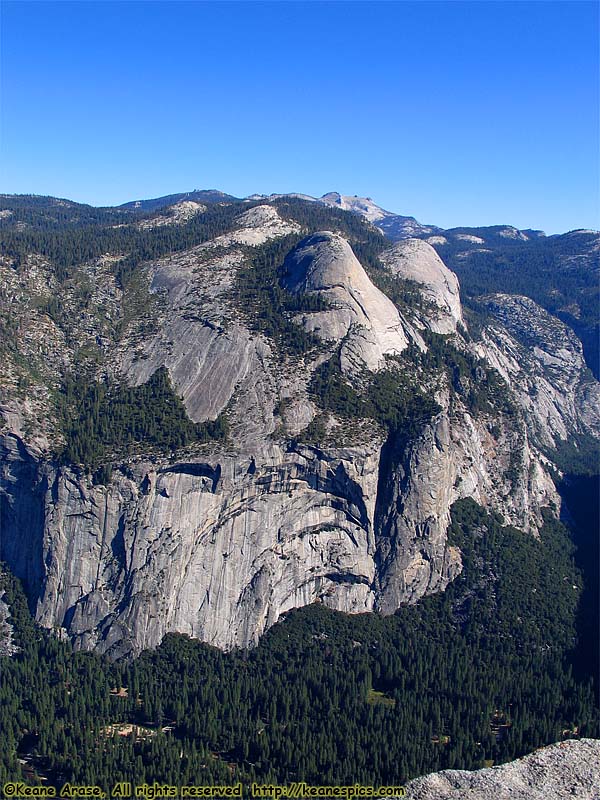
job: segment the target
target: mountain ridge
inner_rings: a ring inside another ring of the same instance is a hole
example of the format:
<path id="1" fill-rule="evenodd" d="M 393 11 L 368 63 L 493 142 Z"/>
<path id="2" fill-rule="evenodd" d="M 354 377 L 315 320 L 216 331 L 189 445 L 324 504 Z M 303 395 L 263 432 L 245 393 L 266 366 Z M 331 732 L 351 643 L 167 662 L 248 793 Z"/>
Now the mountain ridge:
<path id="1" fill-rule="evenodd" d="M 445 230 L 420 224 L 414 218 L 393 214 L 372 203 L 371 199 L 328 193 L 329 201 L 298 194 L 254 195 L 239 201 L 215 190 L 196 190 L 196 200 L 190 199 L 193 193 L 182 193 L 146 201 L 133 201 L 121 207 L 97 209 L 57 199 L 26 196 L 2 196 L 0 203 L 0 233 L 5 241 L 16 235 L 34 234 L 53 225 L 68 226 L 74 229 L 101 224 L 115 228 L 133 226 L 147 230 L 162 226 L 166 233 L 172 224 L 188 228 L 191 219 L 203 206 L 198 198 L 205 197 L 208 215 L 233 208 L 238 204 L 276 206 L 280 204 L 309 204 L 314 208 L 326 207 L 367 220 L 373 208 L 378 209 L 378 228 L 390 241 L 400 241 L 415 237 L 427 241 L 460 279 L 462 300 L 468 307 L 477 296 L 496 291 L 513 291 L 528 296 L 567 324 L 583 342 L 586 361 L 596 377 L 600 379 L 600 328 L 597 311 L 600 300 L 600 234 L 584 229 L 549 236 L 531 229 L 519 230 L 511 226 L 462 227 Z M 134 208 L 136 202 L 148 203 L 150 208 Z M 350 210 L 343 210 L 344 203 Z"/>
<path id="2" fill-rule="evenodd" d="M 168 630 L 187 632 L 223 647 L 253 644 L 286 610 L 317 600 L 344 611 L 380 610 L 389 613 L 447 585 L 461 572 L 460 554 L 446 541 L 451 505 L 469 496 L 535 536 L 545 506 L 561 507 L 552 476 L 554 451 L 575 436 L 597 440 L 598 385 L 585 372 L 580 344 L 565 326 L 532 302 L 498 292 L 481 295 L 479 332 L 459 300 L 459 282 L 425 238 L 390 243 L 366 218 L 329 204 L 284 197 L 193 205 L 191 216 L 175 217 L 158 208 L 155 218 L 98 216 L 96 239 L 68 221 L 56 231 L 34 233 L 3 223 L 11 232 L 1 271 L 7 324 L 1 339 L 8 369 L 3 387 L 4 483 L 3 556 L 24 580 L 43 624 L 62 627 L 83 647 L 97 647 L 116 656 L 156 645 Z M 22 526 L 37 532 L 24 553 L 17 535 Z M 102 434 L 118 409 L 120 434 Z M 532 324 L 515 325 L 517 308 L 526 308 Z M 175 409 L 173 395 L 181 398 L 188 422 Z M 29 320 L 25 329 L 9 328 L 16 318 Z M 79 454 L 79 464 L 60 456 L 60 451 Z M 26 211 L 33 226 L 40 208 Z M 35 505 L 26 492 L 37 485 Z M 168 423 L 168 436 L 156 435 Z"/>
<path id="3" fill-rule="evenodd" d="M 480 231 L 504 230 L 525 234 L 528 238 L 553 237 L 563 236 L 571 233 L 598 234 L 600 230 L 576 229 L 548 235 L 543 230 L 528 228 L 520 229 L 510 224 L 499 225 L 455 226 L 448 228 L 418 222 L 415 217 L 387 210 L 375 203 L 371 197 L 362 197 L 358 195 L 342 195 L 334 190 L 319 197 L 296 192 L 263 194 L 257 193 L 242 197 L 238 197 L 217 189 L 194 189 L 189 191 L 173 193 L 165 196 L 127 201 L 118 205 L 100 206 L 50 195 L 40 195 L 25 193 L 0 193 L 0 205 L 13 199 L 29 199 L 37 202 L 52 201 L 57 204 L 65 204 L 97 209 L 144 211 L 156 211 L 187 200 L 203 203 L 270 201 L 285 198 L 294 198 L 339 208 L 362 216 L 370 222 L 383 222 L 389 220 L 387 233 L 391 226 L 392 219 L 414 224 L 415 228 L 434 235 L 438 232 L 465 233 Z"/>

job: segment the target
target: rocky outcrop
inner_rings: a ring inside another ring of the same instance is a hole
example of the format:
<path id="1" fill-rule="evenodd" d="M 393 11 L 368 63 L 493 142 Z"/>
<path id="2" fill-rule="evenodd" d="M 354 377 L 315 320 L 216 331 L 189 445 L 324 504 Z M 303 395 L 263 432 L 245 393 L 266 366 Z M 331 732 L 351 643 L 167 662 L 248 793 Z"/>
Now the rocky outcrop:
<path id="1" fill-rule="evenodd" d="M 0 656 L 10 656 L 17 652 L 17 647 L 13 640 L 13 628 L 10 622 L 10 609 L 4 600 L 0 595 Z"/>
<path id="2" fill-rule="evenodd" d="M 383 451 L 376 525 L 377 537 L 377 594 L 376 607 L 384 613 L 392 613 L 403 603 L 416 601 L 425 594 L 442 590 L 461 570 L 460 552 L 448 545 L 447 536 L 451 506 L 456 500 L 471 497 L 483 506 L 499 511 L 506 523 L 528 530 L 535 522 L 541 508 L 558 502 L 555 488 L 528 441 L 527 431 L 519 421 L 505 419 L 502 426 L 497 428 L 470 414 L 459 404 L 450 402 L 450 397 L 440 397 L 446 409 L 427 425 L 410 447 L 402 440 L 389 439 Z"/>
<path id="3" fill-rule="evenodd" d="M 195 216 L 206 211 L 206 206 L 194 201 L 184 200 L 167 208 L 165 213 L 152 218 L 140 221 L 137 225 L 140 229 L 147 230 L 154 228 L 177 224 L 181 225 L 187 222 Z"/>
<path id="4" fill-rule="evenodd" d="M 481 298 L 480 303 L 492 317 L 491 324 L 486 326 L 481 342 L 475 345 L 475 350 L 502 375 L 512 389 L 528 420 L 532 436 L 540 445 L 551 448 L 566 440 L 574 433 L 585 433 L 596 438 L 600 437 L 600 385 L 586 367 L 581 343 L 568 327 L 529 298 L 516 295 L 496 294 Z"/>
<path id="5" fill-rule="evenodd" d="M 0 560 L 6 563 L 17 576 L 23 579 L 28 596 L 34 603 L 43 590 L 45 576 L 44 549 L 45 505 L 49 486 L 42 473 L 40 453 L 33 452 L 24 445 L 20 437 L 13 434 L 0 436 Z"/>
<path id="6" fill-rule="evenodd" d="M 254 437 L 253 419 L 262 418 L 266 423 L 259 426 L 262 436 L 273 431 L 272 409 L 276 390 L 271 384 L 264 392 L 260 383 L 270 383 L 263 364 L 270 359 L 270 348 L 264 339 L 255 336 L 241 323 L 239 313 L 230 297 L 236 270 L 244 260 L 243 246 L 258 244 L 298 230 L 298 225 L 281 220 L 274 208 L 259 205 L 240 215 L 233 231 L 190 250 L 154 262 L 149 269 L 150 290 L 160 299 L 160 318 L 155 333 L 150 337 L 136 335 L 135 329 L 124 341 L 118 357 L 119 369 L 133 385 L 144 384 L 159 367 L 165 366 L 183 399 L 189 416 L 194 421 L 214 419 L 226 408 L 236 391 L 258 394 L 252 415 L 245 415 L 246 426 L 245 439 Z"/>
<path id="7" fill-rule="evenodd" d="M 382 255 L 382 261 L 390 272 L 404 279 L 413 281 L 418 284 L 423 296 L 431 304 L 425 313 L 427 327 L 437 333 L 446 334 L 456 332 L 457 323 L 464 324 L 460 299 L 459 284 L 456 275 L 448 269 L 431 245 L 421 239 L 408 239 L 397 243 Z"/>
<path id="8" fill-rule="evenodd" d="M 374 521 L 378 472 L 378 447 L 334 452 L 301 446 L 288 450 L 275 446 L 254 455 L 167 464 L 137 463 L 126 475 L 117 471 L 108 486 L 97 486 L 71 469 L 42 466 L 37 481 L 46 488 L 35 503 L 20 503 L 16 487 L 5 489 L 2 537 L 3 557 L 9 556 L 15 572 L 25 579 L 31 594 L 37 589 L 37 616 L 42 625 L 65 628 L 80 646 L 120 654 L 158 645 L 166 631 L 180 631 L 222 647 L 255 644 L 261 633 L 289 609 L 316 601 L 346 612 L 372 610 L 375 567 Z M 28 467 L 23 455 L 14 451 L 8 460 L 13 474 Z M 25 541 L 19 537 L 19 528 L 31 532 Z"/>
<path id="9" fill-rule="evenodd" d="M 319 293 L 331 306 L 329 310 L 303 315 L 302 326 L 323 339 L 342 343 L 340 354 L 342 370 L 349 373 L 358 372 L 365 368 L 376 371 L 383 363 L 385 355 L 400 354 L 408 345 L 408 338 L 403 321 L 394 305 L 371 281 L 346 240 L 336 234 L 327 231 L 314 234 L 305 239 L 286 259 L 283 284 L 290 292 Z"/>
<path id="10" fill-rule="evenodd" d="M 115 656 L 157 645 L 167 631 L 180 631 L 224 648 L 250 645 L 288 609 L 317 601 L 346 613 L 379 609 L 385 614 L 445 586 L 461 570 L 460 554 L 446 542 L 451 502 L 470 495 L 487 507 L 503 510 L 506 520 L 525 527 L 540 507 L 556 499 L 551 482 L 520 434 L 508 424 L 495 439 L 483 423 L 447 404 L 416 440 L 374 439 L 352 448 L 255 443 L 255 449 L 197 455 L 188 461 L 133 462 L 114 472 L 108 486 L 94 486 L 89 477 L 72 469 L 35 461 L 13 436 L 5 439 L 1 554 L 26 584 L 41 624 L 65 629 L 80 647 L 99 649 Z M 519 457 L 514 479 L 506 474 L 516 453 Z"/>
<path id="11" fill-rule="evenodd" d="M 371 198 L 364 198 L 356 196 L 350 196 L 342 195 L 337 192 L 329 192 L 321 197 L 318 201 L 327 205 L 338 208 L 358 214 L 364 217 L 370 222 L 375 223 L 387 217 L 395 216 L 390 212 L 385 210 L 375 204 Z"/>
<path id="12" fill-rule="evenodd" d="M 212 240 L 211 246 L 216 247 L 223 246 L 228 247 L 232 245 L 259 245 L 273 238 L 299 232 L 301 227 L 296 223 L 283 220 L 272 206 L 266 205 L 260 205 L 248 210 L 238 217 L 234 230 L 230 233 L 224 234 Z"/>
<path id="13" fill-rule="evenodd" d="M 414 217 L 399 215 L 386 210 L 379 206 L 369 197 L 342 195 L 337 192 L 329 192 L 318 198 L 298 193 L 276 194 L 267 195 L 254 194 L 247 197 L 246 201 L 261 200 L 268 200 L 273 201 L 278 199 L 293 198 L 324 205 L 350 212 L 362 217 L 374 225 L 392 241 L 397 241 L 417 236 L 424 236 L 437 232 L 443 232 L 439 227 L 420 224 Z"/>
<path id="14" fill-rule="evenodd" d="M 544 748 L 513 762 L 472 772 L 461 770 L 447 770 L 415 779 L 406 785 L 406 797 L 410 800 L 499 800 L 546 800 L 551 797 L 560 800 L 596 800 L 600 795 L 600 740 L 582 739 L 564 741 Z"/>
<path id="15" fill-rule="evenodd" d="M 392 242 L 416 236 L 429 234 L 440 229 L 434 226 L 425 226 L 418 222 L 414 217 L 399 215 L 381 208 L 370 198 L 355 196 L 342 195 L 337 192 L 330 192 L 319 198 L 317 202 L 348 211 L 361 216 L 378 227 Z"/>
<path id="16" fill-rule="evenodd" d="M 228 413 L 229 442 L 191 447 L 186 453 L 140 454 L 115 467 L 108 485 L 95 485 L 82 468 L 56 465 L 23 412 L 20 396 L 13 392 L 5 403 L 0 480 L 0 555 L 25 582 L 31 605 L 44 626 L 65 629 L 80 647 L 95 648 L 115 656 L 157 645 L 165 633 L 178 630 L 225 648 L 250 645 L 288 609 L 316 601 L 349 613 L 377 609 L 387 614 L 447 585 L 461 570 L 460 553 L 448 546 L 446 533 L 453 501 L 467 496 L 503 515 L 506 522 L 534 532 L 543 506 L 560 504 L 538 447 L 582 429 L 597 435 L 598 385 L 584 374 L 581 349 L 557 321 L 529 301 L 504 295 L 485 300 L 492 319 L 476 343 L 461 338 L 457 280 L 425 242 L 401 242 L 385 258 L 389 272 L 420 284 L 424 303 L 402 313 L 375 287 L 345 239 L 328 231 L 310 234 L 286 257 L 281 283 L 289 292 L 316 294 L 328 305 L 323 310 L 296 315 L 294 322 L 319 336 L 324 346 L 288 360 L 274 340 L 256 332 L 235 302 L 236 271 L 246 263 L 247 248 L 301 230 L 298 224 L 283 219 L 272 206 L 262 204 L 240 212 L 228 232 L 198 246 L 143 265 L 149 288 L 136 299 L 146 310 L 130 322 L 114 346 L 103 332 L 104 369 L 134 384 L 144 383 L 164 365 L 192 420 L 200 422 Z M 376 422 L 320 414 L 328 436 L 326 447 L 298 443 L 320 409 L 307 388 L 316 367 L 338 353 L 344 375 L 360 389 L 366 372 L 393 366 L 435 397 L 441 409 L 416 436 L 387 435 Z M 425 344 L 418 331 L 426 328 L 451 335 L 457 347 L 483 360 L 466 378 L 423 372 Z M 56 324 L 55 336 L 24 338 L 28 348 L 52 347 L 52 380 L 60 373 L 62 360 L 75 358 L 73 340 L 89 342 L 97 323 L 89 310 L 76 319 L 68 338 Z M 84 270 L 106 318 L 118 319 L 122 297 L 104 257 Z M 492 366 L 504 376 L 515 413 L 496 407 L 475 411 L 467 399 Z M 27 264 L 20 274 L 5 265 L 10 298 L 29 297 Z M 29 272 L 36 292 L 43 275 L 32 261 Z"/>

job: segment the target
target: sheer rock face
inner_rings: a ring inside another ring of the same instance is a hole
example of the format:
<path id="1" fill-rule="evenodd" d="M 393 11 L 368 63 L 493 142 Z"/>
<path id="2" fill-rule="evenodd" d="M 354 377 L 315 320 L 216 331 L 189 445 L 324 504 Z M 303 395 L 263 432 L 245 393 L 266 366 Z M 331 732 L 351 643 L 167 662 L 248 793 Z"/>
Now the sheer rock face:
<path id="1" fill-rule="evenodd" d="M 518 760 L 498 766 L 471 772 L 463 770 L 447 770 L 415 779 L 406 785 L 406 796 L 412 800 L 511 800 L 546 800 L 551 797 L 560 800 L 596 800 L 600 795 L 600 741 L 591 739 L 563 741 L 538 750 Z"/>
<path id="2" fill-rule="evenodd" d="M 39 535 L 45 575 L 26 558 L 14 568 L 39 595 L 37 615 L 42 625 L 65 627 L 79 646 L 107 651 L 114 656 L 158 645 L 166 631 L 180 631 L 224 648 L 256 643 L 261 633 L 289 609 L 318 600 L 347 613 L 372 610 L 375 544 L 373 527 L 378 477 L 378 447 L 328 451 L 299 446 L 289 452 L 273 445 L 254 456 L 224 456 L 217 460 L 161 465 L 138 463 L 129 477 L 117 472 L 108 487 L 94 485 L 69 469 L 40 467 L 40 482 L 48 488 L 26 507 L 18 507 L 18 494 L 5 494 L 4 535 L 29 552 L 18 539 L 17 523 Z M 22 455 L 15 451 L 5 461 L 12 476 L 25 467 Z"/>
<path id="3" fill-rule="evenodd" d="M 460 300 L 459 285 L 456 275 L 448 269 L 431 245 L 421 239 L 407 239 L 397 243 L 382 255 L 382 261 L 392 273 L 402 278 L 418 283 L 424 298 L 430 302 L 430 308 L 426 316 L 427 327 L 437 333 L 444 334 L 455 333 L 457 324 L 464 324 Z"/>
<path id="4" fill-rule="evenodd" d="M 260 337 L 253 337 L 247 327 L 242 324 L 230 296 L 236 270 L 244 260 L 243 246 L 261 244 L 269 240 L 298 231 L 298 225 L 281 220 L 274 207 L 257 206 L 241 214 L 233 231 L 190 250 L 160 259 L 149 267 L 150 290 L 160 298 L 161 317 L 158 329 L 153 336 L 127 340 L 119 356 L 120 367 L 130 383 L 137 385 L 146 382 L 159 367 L 166 366 L 175 385 L 183 397 L 188 415 L 195 422 L 216 418 L 225 408 L 240 385 L 260 393 L 264 390 L 259 386 L 265 377 L 264 362 L 270 358 L 270 346 Z M 257 416 L 256 410 L 246 418 L 248 435 L 253 429 L 252 421 Z M 270 385 L 267 389 L 272 396 L 266 405 L 272 406 L 276 388 Z M 272 415 L 263 432 L 270 433 L 273 428 Z M 259 415 L 264 412 L 264 403 L 258 403 Z"/>
<path id="5" fill-rule="evenodd" d="M 88 474 L 45 458 L 36 432 L 26 438 L 17 399 L 3 404 L 4 428 L 0 443 L 0 556 L 24 582 L 38 618 L 46 626 L 65 629 L 79 645 L 117 656 L 157 645 L 166 632 L 178 630 L 225 648 L 250 645 L 287 610 L 316 600 L 348 613 L 377 609 L 388 614 L 430 592 L 442 590 L 461 568 L 460 554 L 446 542 L 451 503 L 470 496 L 518 527 L 534 529 L 542 507 L 560 503 L 537 446 L 576 431 L 598 432 L 598 384 L 584 375 L 580 344 L 564 333 L 563 326 L 530 301 L 503 295 L 486 300 L 495 318 L 471 350 L 504 376 L 521 413 L 473 413 L 459 391 L 452 392 L 445 378 L 428 386 L 442 409 L 415 438 L 405 441 L 386 435 L 373 423 L 354 446 L 315 447 L 290 443 L 319 412 L 307 389 L 313 370 L 339 348 L 342 370 L 351 377 L 384 366 L 386 355 L 403 354 L 410 342 L 425 350 L 418 328 L 455 330 L 460 317 L 452 274 L 421 245 L 393 249 L 387 268 L 419 282 L 434 311 L 403 318 L 391 301 L 373 285 L 345 239 L 327 231 L 306 237 L 285 261 L 284 284 L 289 291 L 318 293 L 331 304 L 328 310 L 300 315 L 295 322 L 320 335 L 330 351 L 286 361 L 269 339 L 251 330 L 230 292 L 250 239 L 262 241 L 298 230 L 265 205 L 242 212 L 229 234 L 146 265 L 154 312 L 132 323 L 110 356 L 110 365 L 132 385 L 144 383 L 160 366 L 165 366 L 193 421 L 213 419 L 228 408 L 230 443 L 207 446 L 181 458 L 138 456 L 116 470 L 107 486 L 94 485 Z M 116 315 L 119 297 L 114 291 L 105 300 Z M 334 420 L 342 434 L 349 421 Z"/>
<path id="6" fill-rule="evenodd" d="M 495 294 L 481 298 L 480 302 L 495 320 L 485 328 L 482 341 L 475 346 L 476 351 L 502 375 L 512 389 L 528 420 L 532 436 L 541 446 L 554 447 L 575 433 L 583 433 L 600 438 L 600 385 L 586 367 L 581 343 L 568 327 L 527 297 L 503 294 Z"/>
<path id="7" fill-rule="evenodd" d="M 382 453 L 376 525 L 377 537 L 377 581 L 376 608 L 384 613 L 392 613 L 402 604 L 415 602 L 426 594 L 444 589 L 461 570 L 460 552 L 448 544 L 447 537 L 451 506 L 456 500 L 471 497 L 485 507 L 500 511 L 506 522 L 525 530 L 534 529 L 541 507 L 559 503 L 554 485 L 540 463 L 539 456 L 530 445 L 526 429 L 516 420 L 503 420 L 503 427 L 492 435 L 489 425 L 456 406 L 452 407 L 448 397 L 439 396 L 446 409 L 426 426 L 416 441 L 407 449 L 402 442 L 388 441 Z"/>
<path id="8" fill-rule="evenodd" d="M 331 309 L 305 315 L 302 321 L 305 329 L 315 333 L 324 340 L 343 341 L 340 357 L 343 371 L 350 373 L 364 369 L 377 370 L 383 363 L 385 355 L 401 354 L 409 342 L 405 324 L 394 305 L 371 281 L 346 240 L 338 235 L 326 231 L 307 236 L 286 260 L 283 285 L 291 292 L 318 293 L 331 304 Z"/>
<path id="9" fill-rule="evenodd" d="M 446 542 L 450 503 L 462 496 L 473 496 L 487 507 L 502 508 L 508 521 L 525 524 L 539 507 L 555 499 L 553 487 L 534 456 L 510 429 L 497 441 L 467 414 L 452 420 L 446 409 L 411 444 L 374 439 L 361 447 L 323 449 L 298 445 L 288 449 L 263 441 L 262 447 L 178 463 L 133 463 L 128 476 L 117 470 L 108 486 L 93 486 L 89 478 L 70 469 L 36 464 L 12 437 L 7 437 L 3 506 L 2 549 L 37 601 L 37 617 L 44 626 L 65 628 L 79 646 L 107 652 L 114 657 L 157 645 L 167 631 L 180 631 L 225 648 L 250 645 L 287 610 L 316 600 L 348 613 L 378 609 L 386 613 L 444 587 L 460 570 L 460 554 Z M 514 452 L 518 452 L 520 484 L 516 492 L 504 473 Z M 19 490 L 26 470 L 28 484 L 39 487 L 32 496 Z"/>

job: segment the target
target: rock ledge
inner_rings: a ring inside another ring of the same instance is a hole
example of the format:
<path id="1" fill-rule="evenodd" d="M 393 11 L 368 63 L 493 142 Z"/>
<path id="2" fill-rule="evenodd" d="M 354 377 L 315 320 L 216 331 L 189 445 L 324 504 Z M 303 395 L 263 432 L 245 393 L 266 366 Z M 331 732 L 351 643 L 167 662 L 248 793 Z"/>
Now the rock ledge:
<path id="1" fill-rule="evenodd" d="M 412 800 L 496 800 L 567 800 L 597 800 L 600 796 L 600 740 L 589 739 L 563 741 L 538 750 L 527 756 L 507 764 L 472 772 L 460 770 L 448 770 L 418 778 L 406 785 L 406 796 Z"/>

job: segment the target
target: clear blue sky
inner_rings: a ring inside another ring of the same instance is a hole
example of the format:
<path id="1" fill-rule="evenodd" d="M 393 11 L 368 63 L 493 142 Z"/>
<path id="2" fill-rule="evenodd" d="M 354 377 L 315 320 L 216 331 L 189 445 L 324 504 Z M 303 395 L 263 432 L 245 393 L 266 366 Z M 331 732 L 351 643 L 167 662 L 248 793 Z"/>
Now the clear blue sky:
<path id="1" fill-rule="evenodd" d="M 236 195 L 296 191 L 317 195 L 330 191 L 369 196 L 388 209 L 445 227 L 505 223 L 557 232 L 582 227 L 598 228 L 599 108 L 598 4 L 594 2 L 222 2 L 4 2 L 2 8 L 1 192 L 51 194 L 101 206 L 198 188 L 217 188 Z"/>

